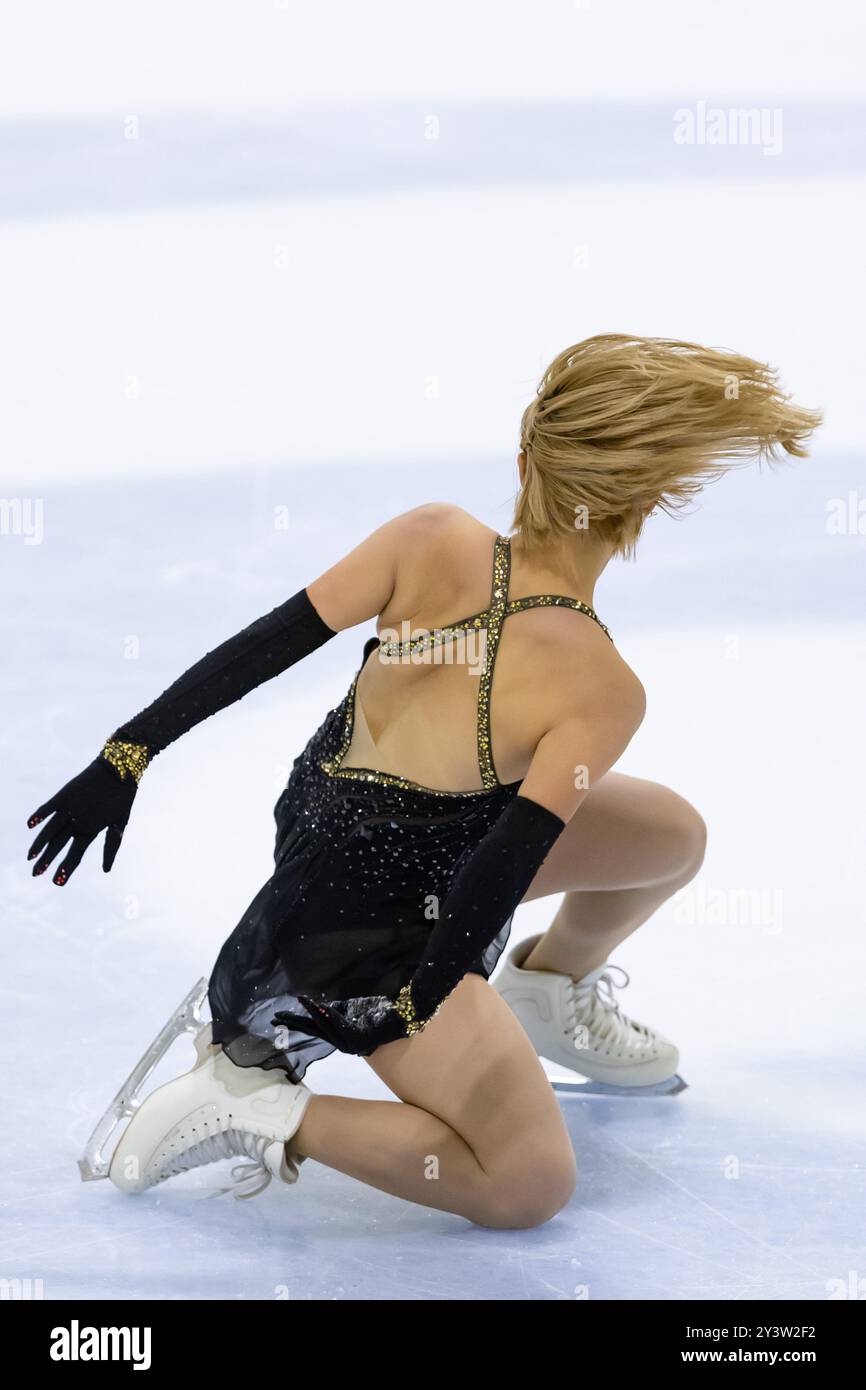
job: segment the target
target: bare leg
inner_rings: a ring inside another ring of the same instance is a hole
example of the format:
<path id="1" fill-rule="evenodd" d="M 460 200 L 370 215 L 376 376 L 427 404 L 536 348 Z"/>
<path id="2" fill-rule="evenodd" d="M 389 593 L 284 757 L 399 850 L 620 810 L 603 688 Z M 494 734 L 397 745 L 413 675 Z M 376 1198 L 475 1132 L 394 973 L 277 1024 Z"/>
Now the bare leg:
<path id="1" fill-rule="evenodd" d="M 379 1189 L 428 1207 L 459 1214 L 483 1226 L 528 1227 L 549 1219 L 570 1198 L 575 1182 L 574 1155 L 560 1110 L 532 1046 L 508 1007 L 481 977 L 469 975 L 460 983 L 431 1024 L 415 1038 L 384 1045 L 366 1060 L 402 1103 L 316 1096 L 309 1105 L 300 1128 L 288 1147 L 292 1153 L 308 1156 Z"/>
<path id="2" fill-rule="evenodd" d="M 288 1146 L 292 1154 L 308 1156 L 379 1189 L 449 1211 L 470 1204 L 475 1193 L 482 1197 L 487 1175 L 470 1147 L 456 1131 L 432 1114 L 414 1105 L 391 1101 L 372 1101 L 314 1094 L 297 1135 Z M 424 1174 L 431 1155 L 435 1155 L 452 1180 L 443 1187 L 425 1183 Z"/>
<path id="3" fill-rule="evenodd" d="M 647 920 L 665 901 L 694 877 L 702 861 L 707 831 L 697 811 L 679 795 L 662 785 L 610 772 L 594 788 L 554 848 L 525 896 L 525 901 L 565 892 L 565 897 L 547 932 L 541 937 L 523 964 L 531 970 L 549 970 L 581 977 L 605 962 L 615 947 Z"/>

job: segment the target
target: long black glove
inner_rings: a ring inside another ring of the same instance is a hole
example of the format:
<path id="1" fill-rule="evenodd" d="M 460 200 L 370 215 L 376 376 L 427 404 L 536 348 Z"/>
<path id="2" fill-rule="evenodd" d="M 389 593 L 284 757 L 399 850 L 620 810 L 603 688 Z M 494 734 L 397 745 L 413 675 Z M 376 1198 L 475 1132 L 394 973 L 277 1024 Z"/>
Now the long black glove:
<path id="1" fill-rule="evenodd" d="M 60 886 L 66 883 L 89 845 L 103 829 L 107 829 L 102 869 L 110 871 L 118 850 L 141 776 L 152 758 L 195 725 L 238 700 L 264 682 L 280 674 L 336 634 L 319 616 L 304 589 L 213 650 L 188 670 L 154 702 L 113 734 L 95 761 L 32 814 L 27 823 L 32 828 L 51 815 L 31 846 L 27 859 L 38 858 L 32 874 L 41 875 L 70 839 L 73 845 L 52 880 Z"/>
<path id="2" fill-rule="evenodd" d="M 561 818 L 530 798 L 518 795 L 461 867 L 444 902 L 440 918 L 431 933 L 425 954 L 410 980 L 392 1002 L 383 995 L 335 1001 L 316 1001 L 305 995 L 299 996 L 308 1016 L 285 1012 L 278 1013 L 272 1021 L 317 1035 L 342 1051 L 368 1056 L 377 1046 L 419 1032 L 498 933 L 516 908 L 566 823 Z"/>
<path id="3" fill-rule="evenodd" d="M 28 825 L 32 828 L 50 814 L 50 819 L 35 838 L 28 854 L 28 860 L 39 857 L 33 869 L 33 876 L 41 875 L 70 839 L 73 845 L 55 875 L 54 882 L 62 886 L 77 866 L 86 850 L 101 831 L 107 828 L 103 854 L 103 868 L 106 873 L 111 869 L 129 817 L 138 784 L 132 775 L 122 779 L 101 754 L 29 818 Z"/>

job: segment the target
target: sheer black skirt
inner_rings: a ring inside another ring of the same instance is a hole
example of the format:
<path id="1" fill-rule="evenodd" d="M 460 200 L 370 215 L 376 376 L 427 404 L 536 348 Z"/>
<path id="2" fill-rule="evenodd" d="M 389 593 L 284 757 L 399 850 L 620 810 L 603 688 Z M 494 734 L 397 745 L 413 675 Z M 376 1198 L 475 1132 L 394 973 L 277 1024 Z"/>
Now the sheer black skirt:
<path id="1" fill-rule="evenodd" d="M 283 1069 L 292 1080 L 301 1081 L 308 1065 L 335 1050 L 322 1039 L 272 1022 L 277 1010 L 304 1013 L 299 994 L 330 1000 L 382 994 L 393 998 L 414 972 L 456 871 L 501 814 L 517 787 L 498 787 L 481 794 L 459 795 L 403 788 L 383 780 L 326 772 L 321 765 L 334 759 L 343 740 L 350 695 L 330 713 L 295 762 L 289 781 L 276 804 L 275 868 L 220 951 L 211 976 L 209 992 L 214 1038 L 237 1065 Z M 511 919 L 470 969 L 488 978 L 508 940 Z"/>

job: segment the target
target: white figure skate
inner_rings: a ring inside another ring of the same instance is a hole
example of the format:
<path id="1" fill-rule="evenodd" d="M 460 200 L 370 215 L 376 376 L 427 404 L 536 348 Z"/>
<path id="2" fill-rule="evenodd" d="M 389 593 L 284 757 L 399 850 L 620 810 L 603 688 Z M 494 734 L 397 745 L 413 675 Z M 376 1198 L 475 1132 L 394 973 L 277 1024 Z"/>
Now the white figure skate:
<path id="1" fill-rule="evenodd" d="M 622 1014 L 612 991 L 618 987 L 610 972 L 620 970 L 627 985 L 629 976 L 619 967 L 605 964 L 577 981 L 567 974 L 522 969 L 521 964 L 540 937 L 536 936 L 513 947 L 493 984 L 517 1017 L 541 1057 L 586 1079 L 581 1081 L 573 1077 L 552 1079 L 553 1089 L 566 1093 L 622 1096 L 674 1095 L 687 1087 L 677 1072 L 679 1051 L 668 1039 Z"/>
<path id="2" fill-rule="evenodd" d="M 79 1165 L 83 1181 L 107 1177 L 123 1192 L 139 1193 L 179 1173 L 225 1158 L 242 1157 L 252 1161 L 233 1167 L 234 1186 L 230 1189 L 239 1197 L 253 1197 L 276 1177 L 289 1184 L 297 1181 L 299 1159 L 286 1158 L 284 1145 L 298 1129 L 312 1094 L 305 1085 L 292 1083 L 280 1072 L 235 1066 L 222 1050 L 211 1042 L 211 1026 L 203 1023 L 199 1012 L 207 991 L 207 980 L 200 980 L 153 1041 L 94 1130 Z M 140 1099 L 143 1085 L 174 1040 L 186 1031 L 194 1031 L 197 1059 L 192 1069 Z M 130 1119 L 110 1159 L 105 1152 L 115 1129 L 126 1119 Z"/>

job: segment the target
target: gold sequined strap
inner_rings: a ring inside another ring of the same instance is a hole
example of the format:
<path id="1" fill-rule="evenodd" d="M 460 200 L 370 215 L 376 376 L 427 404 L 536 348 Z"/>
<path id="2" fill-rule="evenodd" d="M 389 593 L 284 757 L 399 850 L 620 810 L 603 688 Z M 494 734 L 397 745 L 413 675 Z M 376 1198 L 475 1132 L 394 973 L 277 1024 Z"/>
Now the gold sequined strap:
<path id="1" fill-rule="evenodd" d="M 545 594 L 535 595 L 509 601 L 506 611 L 506 616 L 532 608 L 548 606 L 566 607 L 586 615 L 596 623 L 612 642 L 611 632 L 597 615 L 592 607 L 580 600 L 566 596 Z"/>
<path id="2" fill-rule="evenodd" d="M 507 609 L 511 554 L 509 538 L 497 536 L 494 547 L 493 579 L 490 605 L 487 611 L 486 642 L 483 667 L 479 683 L 477 718 L 477 738 L 478 758 L 483 788 L 490 789 L 500 786 L 492 756 L 490 706 L 493 673 L 503 620 Z"/>
<path id="3" fill-rule="evenodd" d="M 114 769 L 122 780 L 131 775 L 138 785 L 150 760 L 147 746 L 121 740 L 109 739 L 102 748 L 102 756 Z"/>
<path id="4" fill-rule="evenodd" d="M 394 640 L 380 641 L 378 650 L 381 655 L 391 658 L 422 653 L 452 641 L 470 631 L 485 628 L 490 613 L 486 609 L 468 617 L 446 624 L 439 628 L 421 633 L 416 637 L 404 641 Z M 612 642 L 611 633 L 589 604 L 571 597 L 553 594 L 539 594 L 511 600 L 507 604 L 504 617 L 533 608 L 547 606 L 566 607 L 584 614 L 593 620 Z"/>
<path id="5" fill-rule="evenodd" d="M 420 633 L 417 637 L 403 641 L 387 640 L 380 642 L 378 649 L 380 655 L 390 658 L 415 654 L 434 649 L 471 631 L 483 628 L 487 620 L 487 610 L 444 625 L 440 628 Z"/>

